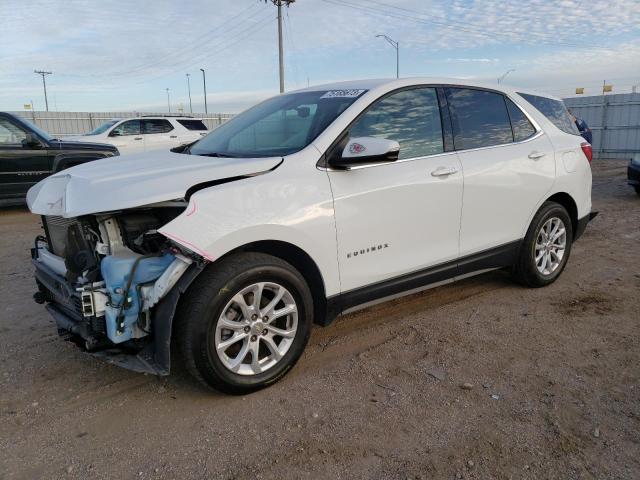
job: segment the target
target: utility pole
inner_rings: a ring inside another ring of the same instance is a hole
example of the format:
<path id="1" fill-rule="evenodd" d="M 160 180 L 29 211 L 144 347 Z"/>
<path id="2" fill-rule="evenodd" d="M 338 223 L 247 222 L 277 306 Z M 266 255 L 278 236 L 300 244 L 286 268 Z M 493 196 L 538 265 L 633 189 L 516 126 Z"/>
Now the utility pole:
<path id="1" fill-rule="evenodd" d="M 375 38 L 383 38 L 396 49 L 396 78 L 399 78 L 399 42 L 395 41 L 386 35 L 382 34 L 378 34 Z"/>
<path id="2" fill-rule="evenodd" d="M 48 103 L 46 85 L 45 77 L 46 75 L 50 75 L 53 73 L 51 72 L 38 70 L 34 70 L 34 73 L 41 75 L 43 84 L 45 101 L 46 110 L 47 112 L 49 111 L 48 107 Z"/>
<path id="3" fill-rule="evenodd" d="M 205 114 L 209 113 L 208 112 L 207 103 L 206 80 L 205 70 L 201 68 L 200 69 L 202 73 L 203 79 L 204 94 L 204 98 Z"/>
<path id="4" fill-rule="evenodd" d="M 282 6 L 284 5 L 288 7 L 291 5 L 290 4 L 295 2 L 295 0 L 265 0 L 265 1 L 270 1 L 277 6 L 278 35 L 279 68 L 279 83 L 280 93 L 284 93 L 284 54 L 282 32 Z"/>
<path id="5" fill-rule="evenodd" d="M 169 88 L 166 88 L 167 97 L 168 107 L 168 112 L 171 113 L 170 99 Z"/>
<path id="6" fill-rule="evenodd" d="M 188 73 L 186 73 L 187 82 L 188 86 L 188 92 L 190 109 L 190 113 L 193 113 L 191 96 L 190 87 L 190 74 Z"/>

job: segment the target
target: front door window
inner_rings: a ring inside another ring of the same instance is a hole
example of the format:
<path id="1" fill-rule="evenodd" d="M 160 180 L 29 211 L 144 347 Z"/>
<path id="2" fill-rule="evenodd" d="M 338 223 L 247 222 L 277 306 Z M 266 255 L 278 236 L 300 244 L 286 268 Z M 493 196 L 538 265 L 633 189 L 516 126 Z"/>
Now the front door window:
<path id="1" fill-rule="evenodd" d="M 0 145 L 21 145 L 26 139 L 26 132 L 14 124 L 3 118 L 0 118 Z"/>
<path id="2" fill-rule="evenodd" d="M 375 137 L 398 141 L 400 145 L 399 159 L 416 158 L 444 152 L 442 128 L 436 90 L 435 88 L 413 88 L 388 95 L 377 102 L 367 110 L 365 114 L 360 117 L 350 129 L 350 137 Z"/>

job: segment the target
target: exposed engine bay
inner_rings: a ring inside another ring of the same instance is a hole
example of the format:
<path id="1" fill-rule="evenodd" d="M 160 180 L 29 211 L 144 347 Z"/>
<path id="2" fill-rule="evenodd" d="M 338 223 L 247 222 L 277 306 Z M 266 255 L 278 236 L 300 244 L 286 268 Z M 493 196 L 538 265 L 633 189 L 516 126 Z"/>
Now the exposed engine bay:
<path id="1" fill-rule="evenodd" d="M 154 308 L 171 290 L 191 265 L 202 265 L 204 261 L 198 255 L 186 250 L 156 231 L 184 211 L 187 205 L 183 202 L 166 202 L 152 207 L 70 218 L 43 216 L 42 220 L 45 236 L 37 237 L 31 254 L 35 265 L 38 290 L 34 297 L 38 303 L 48 303 L 47 308 L 54 317 L 60 333 L 89 351 L 94 352 L 117 347 L 127 353 L 139 352 L 152 341 L 154 329 Z"/>

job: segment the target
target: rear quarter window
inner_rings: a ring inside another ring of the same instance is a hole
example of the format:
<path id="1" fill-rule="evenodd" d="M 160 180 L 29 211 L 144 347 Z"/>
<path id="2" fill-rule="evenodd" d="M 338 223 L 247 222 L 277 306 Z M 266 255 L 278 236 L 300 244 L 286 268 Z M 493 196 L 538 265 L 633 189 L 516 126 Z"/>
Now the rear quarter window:
<path id="1" fill-rule="evenodd" d="M 517 142 L 525 140 L 536 134 L 536 129 L 519 107 L 514 104 L 509 98 L 505 98 L 513 132 L 514 141 Z"/>
<path id="2" fill-rule="evenodd" d="M 569 115 L 565 105 L 562 101 L 540 96 L 518 92 L 519 97 L 520 96 L 532 105 L 559 129 L 564 132 L 575 135 L 580 135 L 580 133 Z"/>
<path id="3" fill-rule="evenodd" d="M 207 129 L 206 125 L 200 120 L 177 120 L 178 123 L 183 126 L 187 129 L 193 131 L 206 131 Z"/>

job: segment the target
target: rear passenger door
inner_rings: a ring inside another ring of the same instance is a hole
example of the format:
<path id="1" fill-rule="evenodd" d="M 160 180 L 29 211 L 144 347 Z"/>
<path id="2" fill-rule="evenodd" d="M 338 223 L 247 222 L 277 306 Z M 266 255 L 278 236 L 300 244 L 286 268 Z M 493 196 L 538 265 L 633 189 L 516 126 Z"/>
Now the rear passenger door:
<path id="1" fill-rule="evenodd" d="M 142 128 L 145 147 L 145 151 L 164 149 L 168 150 L 175 146 L 177 146 L 180 142 L 173 126 L 167 119 L 142 119 Z"/>
<path id="2" fill-rule="evenodd" d="M 555 164 L 553 148 L 547 136 L 536 128 L 533 123 L 514 102 L 501 93 L 479 89 L 450 87 L 445 89 L 453 126 L 454 144 L 459 156 L 464 174 L 464 189 L 460 236 L 460 257 L 505 245 L 523 238 L 533 211 L 551 187 L 555 179 Z"/>

